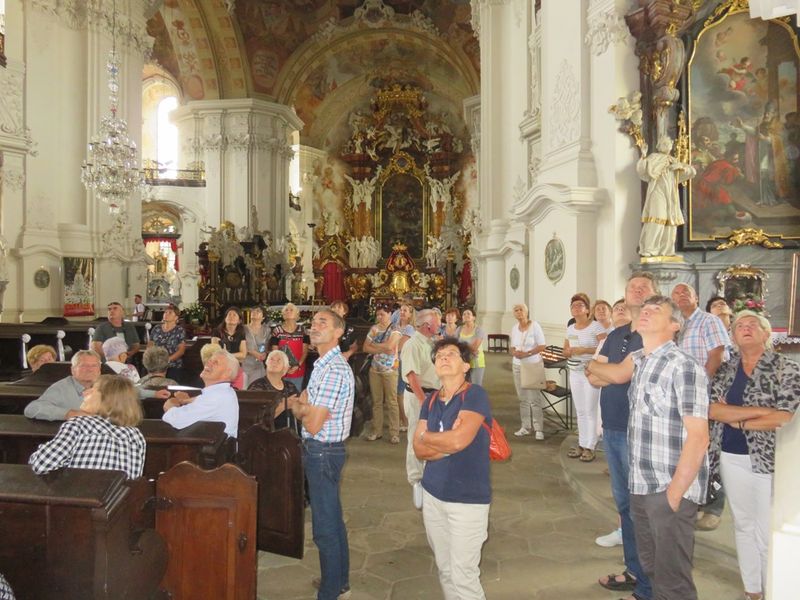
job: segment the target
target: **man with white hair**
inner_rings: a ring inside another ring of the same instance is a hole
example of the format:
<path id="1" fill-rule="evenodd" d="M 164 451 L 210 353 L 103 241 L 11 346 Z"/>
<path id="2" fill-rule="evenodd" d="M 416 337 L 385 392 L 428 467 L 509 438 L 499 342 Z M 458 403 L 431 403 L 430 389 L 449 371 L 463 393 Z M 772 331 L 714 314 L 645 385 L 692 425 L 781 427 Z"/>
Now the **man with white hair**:
<path id="1" fill-rule="evenodd" d="M 237 438 L 238 432 L 239 406 L 236 393 L 231 384 L 238 374 L 239 362 L 233 355 L 223 349 L 214 353 L 206 362 L 200 377 L 206 385 L 200 395 L 191 397 L 184 392 L 178 392 L 165 402 L 163 420 L 177 429 L 183 429 L 199 421 L 224 422 L 226 435 Z"/>
<path id="2" fill-rule="evenodd" d="M 27 405 L 24 410 L 24 415 L 32 419 L 51 420 L 65 420 L 84 413 L 79 410 L 82 403 L 84 390 L 91 387 L 99 377 L 101 370 L 101 363 L 100 356 L 92 350 L 82 350 L 75 353 L 71 360 L 71 374 L 49 386 L 41 396 Z"/>
<path id="3" fill-rule="evenodd" d="M 413 438 L 419 418 L 421 405 L 425 400 L 426 394 L 439 389 L 440 383 L 435 371 L 431 355 L 433 347 L 433 338 L 440 332 L 441 316 L 433 309 L 426 309 L 417 312 L 416 323 L 416 330 L 409 340 L 403 346 L 401 353 L 401 375 L 406 387 L 403 396 L 404 408 L 408 421 L 406 467 L 408 482 L 413 486 L 413 500 L 416 507 L 421 510 L 422 502 L 422 490 L 421 481 L 423 473 L 423 462 L 416 458 L 413 448 Z"/>

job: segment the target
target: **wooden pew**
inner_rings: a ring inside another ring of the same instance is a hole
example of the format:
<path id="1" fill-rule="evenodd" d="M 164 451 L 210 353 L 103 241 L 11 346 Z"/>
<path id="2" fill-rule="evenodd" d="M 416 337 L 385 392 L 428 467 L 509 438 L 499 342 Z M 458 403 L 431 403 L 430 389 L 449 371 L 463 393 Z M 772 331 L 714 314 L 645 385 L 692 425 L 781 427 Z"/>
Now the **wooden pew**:
<path id="1" fill-rule="evenodd" d="M 113 471 L 67 469 L 44 476 L 36 476 L 27 465 L 0 465 L 0 529 L 3 533 L 0 548 L 0 572 L 4 573 L 19 600 L 147 599 L 154 596 L 167 567 L 167 548 L 160 535 L 150 528 L 140 531 L 132 530 L 133 497 L 123 472 Z"/>
<path id="2" fill-rule="evenodd" d="M 144 420 L 140 426 L 147 444 L 144 476 L 155 478 L 162 472 L 183 461 L 189 461 L 205 469 L 211 469 L 222 465 L 231 457 L 223 423 L 200 422 L 181 430 L 176 430 L 168 424 L 159 420 Z M 62 423 L 29 419 L 20 415 L 0 415 L 0 463 L 27 464 L 30 456 L 40 444 L 47 442 L 54 437 Z"/>

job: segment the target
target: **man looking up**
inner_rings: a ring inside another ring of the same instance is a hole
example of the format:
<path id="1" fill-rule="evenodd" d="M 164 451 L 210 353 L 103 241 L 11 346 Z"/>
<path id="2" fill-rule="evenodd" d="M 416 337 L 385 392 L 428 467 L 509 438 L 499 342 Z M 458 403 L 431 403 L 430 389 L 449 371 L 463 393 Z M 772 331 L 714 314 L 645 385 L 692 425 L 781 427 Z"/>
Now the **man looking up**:
<path id="1" fill-rule="evenodd" d="M 163 407 L 164 413 L 162 419 L 177 429 L 183 429 L 199 421 L 220 422 L 225 423 L 225 431 L 227 435 L 234 438 L 238 436 L 239 405 L 237 395 L 231 384 L 239 372 L 239 361 L 231 354 L 221 349 L 213 354 L 206 362 L 200 377 L 206 385 L 199 396 L 191 397 L 184 392 L 178 392 L 166 401 Z"/>
<path id="2" fill-rule="evenodd" d="M 108 314 L 108 321 L 100 324 L 95 330 L 92 340 L 92 348 L 99 356 L 103 356 L 102 344 L 108 339 L 114 337 L 118 337 L 124 339 L 128 346 L 128 357 L 132 357 L 138 352 L 140 345 L 140 339 L 135 327 L 132 323 L 124 321 L 124 311 L 122 305 L 118 302 L 110 302 L 107 308 Z"/>
<path id="3" fill-rule="evenodd" d="M 624 382 L 614 383 L 609 374 L 613 369 L 612 365 L 619 365 L 634 351 L 643 348 L 642 339 L 637 330 L 639 314 L 644 301 L 658 292 L 657 284 L 649 272 L 634 272 L 626 283 L 624 304 L 615 304 L 613 311 L 615 316 L 620 310 L 629 312 L 631 321 L 615 328 L 608 336 L 596 361 L 591 361 L 586 368 L 587 376 L 591 384 L 601 388 L 600 400 L 604 443 L 613 495 L 621 523 L 624 561 L 626 569 L 621 575 L 611 574 L 599 579 L 598 583 L 605 588 L 615 591 L 634 591 L 626 600 L 650 600 L 652 593 L 650 582 L 641 565 L 636 544 L 635 528 L 630 513 L 630 493 L 628 489 L 629 459 L 627 435 L 629 418 L 629 405 L 628 396 L 630 373 Z"/>
<path id="4" fill-rule="evenodd" d="M 86 414 L 79 410 L 83 400 L 83 391 L 92 387 L 100 375 L 101 369 L 100 357 L 92 350 L 80 350 L 74 354 L 71 360 L 71 374 L 49 386 L 39 398 L 29 403 L 24 410 L 24 415 L 29 418 L 47 420 L 67 420 L 71 417 Z"/>
<path id="5" fill-rule="evenodd" d="M 709 379 L 713 378 L 723 359 L 726 347 L 730 344 L 730 339 L 721 320 L 715 316 L 701 310 L 698 305 L 698 297 L 693 287 L 685 283 L 679 283 L 673 288 L 671 296 L 672 300 L 679 308 L 683 316 L 685 324 L 678 338 L 678 346 L 697 361 L 700 366 L 704 368 Z"/>
<path id="6" fill-rule="evenodd" d="M 684 283 L 679 283 L 672 290 L 672 301 L 677 304 L 686 322 L 677 340 L 679 348 L 695 359 L 705 370 L 710 381 L 713 377 L 725 357 L 726 349 L 730 344 L 730 338 L 722 321 L 716 316 L 701 310 L 698 305 L 698 297 L 693 287 Z M 696 524 L 697 529 L 708 531 L 716 529 L 719 525 L 725 504 L 724 488 L 718 488 L 715 500 L 702 508 L 703 514 Z"/>
<path id="7" fill-rule="evenodd" d="M 654 296 L 645 301 L 640 312 L 637 329 L 642 338 L 643 348 L 632 353 L 634 371 L 629 391 L 630 409 L 629 437 L 631 512 L 635 526 L 638 549 L 643 568 L 652 583 L 655 600 L 697 600 L 697 593 L 692 576 L 692 560 L 694 545 L 694 526 L 698 505 L 704 502 L 708 475 L 707 450 L 709 441 L 708 424 L 708 380 L 702 367 L 679 349 L 673 340 L 682 326 L 682 316 L 677 306 L 664 296 Z"/>
<path id="8" fill-rule="evenodd" d="M 431 355 L 433 347 L 433 338 L 438 334 L 441 323 L 438 315 L 434 310 L 426 309 L 417 312 L 415 332 L 403 347 L 401 353 L 401 376 L 406 385 L 403 397 L 405 413 L 408 421 L 406 464 L 407 478 L 413 489 L 412 497 L 416 508 L 421 510 L 423 497 L 421 481 L 423 474 L 423 462 L 416 458 L 413 447 L 414 432 L 416 431 L 421 406 L 427 394 L 436 390 L 441 386 L 435 371 Z"/>
<path id="9" fill-rule="evenodd" d="M 345 440 L 349 437 L 352 416 L 355 384 L 352 370 L 342 355 L 339 342 L 345 330 L 345 323 L 338 314 L 329 309 L 322 309 L 313 316 L 310 331 L 310 342 L 316 346 L 319 356 L 315 363 L 306 389 L 300 395 L 289 398 L 289 405 L 296 418 L 302 421 L 303 461 L 311 506 L 313 539 L 318 548 L 321 574 L 317 599 L 322 600 L 344 599 L 350 596 L 349 573 L 349 549 L 346 528 L 343 519 L 340 495 L 340 477 L 346 458 Z"/>

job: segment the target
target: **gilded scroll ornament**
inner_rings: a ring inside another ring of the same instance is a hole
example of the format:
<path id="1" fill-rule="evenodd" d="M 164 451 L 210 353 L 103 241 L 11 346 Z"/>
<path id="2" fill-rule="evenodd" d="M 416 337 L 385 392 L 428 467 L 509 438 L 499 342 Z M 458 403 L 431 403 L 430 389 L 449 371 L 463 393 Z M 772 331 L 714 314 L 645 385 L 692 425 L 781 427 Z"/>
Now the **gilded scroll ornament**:
<path id="1" fill-rule="evenodd" d="M 777 249 L 785 247 L 781 242 L 771 240 L 763 229 L 749 228 L 736 229 L 728 236 L 727 240 L 716 247 L 716 250 L 724 250 L 741 246 L 746 246 L 750 245 L 757 246 L 759 245 L 765 248 L 772 249 Z"/>

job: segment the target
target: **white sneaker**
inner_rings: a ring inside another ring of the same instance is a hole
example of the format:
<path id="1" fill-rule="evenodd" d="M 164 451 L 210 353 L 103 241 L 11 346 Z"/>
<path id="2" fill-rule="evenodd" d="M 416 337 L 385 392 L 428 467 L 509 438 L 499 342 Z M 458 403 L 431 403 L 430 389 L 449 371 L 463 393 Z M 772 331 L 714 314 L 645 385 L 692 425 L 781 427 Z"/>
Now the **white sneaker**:
<path id="1" fill-rule="evenodd" d="M 517 437 L 521 437 L 530 435 L 531 433 L 527 428 L 523 427 L 521 427 L 521 428 L 513 434 Z"/>
<path id="2" fill-rule="evenodd" d="M 538 429 L 535 433 L 535 439 L 540 441 L 545 439 L 545 437 L 543 431 L 539 430 Z"/>
<path id="3" fill-rule="evenodd" d="M 421 510 L 423 505 L 423 490 L 421 482 L 416 482 L 413 486 L 412 492 L 413 502 L 416 509 Z"/>
<path id="4" fill-rule="evenodd" d="M 617 529 L 603 536 L 597 537 L 595 541 L 596 544 L 602 547 L 610 548 L 619 545 L 623 544 L 621 528 L 617 528 Z"/>

